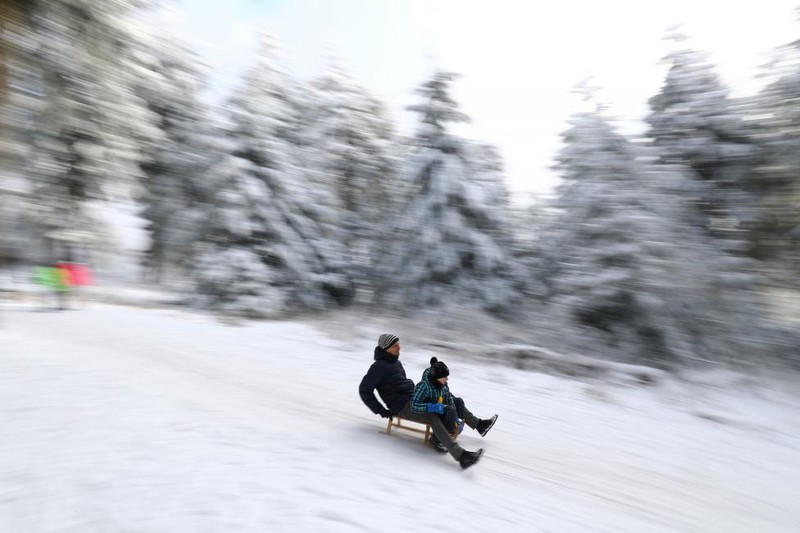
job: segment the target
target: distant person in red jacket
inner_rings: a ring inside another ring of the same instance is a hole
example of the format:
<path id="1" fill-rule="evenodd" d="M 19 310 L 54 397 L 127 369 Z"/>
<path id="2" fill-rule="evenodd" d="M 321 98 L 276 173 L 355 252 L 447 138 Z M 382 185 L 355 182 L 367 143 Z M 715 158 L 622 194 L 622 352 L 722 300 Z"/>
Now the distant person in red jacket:
<path id="1" fill-rule="evenodd" d="M 74 294 L 75 298 L 80 304 L 85 305 L 86 301 L 86 293 L 85 288 L 93 283 L 93 278 L 90 270 L 88 266 L 83 264 L 68 262 L 62 262 L 57 265 L 65 272 L 66 282 L 69 291 Z"/>

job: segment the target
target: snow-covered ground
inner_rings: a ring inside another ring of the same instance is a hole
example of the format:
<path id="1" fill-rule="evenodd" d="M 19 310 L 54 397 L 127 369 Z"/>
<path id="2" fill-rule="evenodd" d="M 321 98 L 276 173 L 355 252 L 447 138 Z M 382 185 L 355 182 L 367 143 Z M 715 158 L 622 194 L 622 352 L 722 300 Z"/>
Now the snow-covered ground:
<path id="1" fill-rule="evenodd" d="M 463 472 L 452 459 L 428 450 L 414 434 L 382 434 L 384 423 L 361 403 L 356 387 L 372 360 L 373 345 L 386 325 L 368 317 L 346 329 L 323 321 L 223 324 L 209 317 L 167 309 L 119 306 L 94 302 L 81 311 L 45 312 L 8 303 L 0 311 L 0 533 L 224 532 L 315 531 L 604 532 L 795 532 L 800 530 L 800 403 L 797 395 L 775 384 L 740 383 L 732 376 L 702 385 L 668 379 L 646 387 L 577 380 L 516 370 L 421 347 L 403 323 L 392 329 L 403 339 L 402 359 L 411 378 L 417 380 L 431 355 L 440 356 L 451 368 L 451 387 L 479 415 L 500 414 L 498 424 L 484 439 L 467 429 L 460 442 L 468 449 L 487 448 L 482 462 Z"/>

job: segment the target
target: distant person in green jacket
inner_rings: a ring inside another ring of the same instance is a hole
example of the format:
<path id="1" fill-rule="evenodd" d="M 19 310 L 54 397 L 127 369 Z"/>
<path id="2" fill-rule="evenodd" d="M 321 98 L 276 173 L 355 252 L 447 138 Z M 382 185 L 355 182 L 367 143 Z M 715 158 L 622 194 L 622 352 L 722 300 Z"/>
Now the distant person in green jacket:
<path id="1" fill-rule="evenodd" d="M 35 281 L 42 286 L 46 293 L 51 295 L 56 304 L 56 308 L 62 310 L 67 308 L 67 303 L 68 293 L 70 289 L 69 278 L 69 274 L 67 270 L 57 265 L 50 266 L 37 266 L 34 271 Z"/>

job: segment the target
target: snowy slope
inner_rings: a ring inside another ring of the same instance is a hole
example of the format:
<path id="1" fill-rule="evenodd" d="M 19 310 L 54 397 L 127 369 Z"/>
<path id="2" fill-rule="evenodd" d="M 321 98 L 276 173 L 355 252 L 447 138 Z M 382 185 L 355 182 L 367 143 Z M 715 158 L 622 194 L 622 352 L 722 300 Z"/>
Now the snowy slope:
<path id="1" fill-rule="evenodd" d="M 6 305 L 0 320 L 0 533 L 117 532 L 426 531 L 433 527 L 458 531 L 644 532 L 681 531 L 736 532 L 797 531 L 800 520 L 800 414 L 798 397 L 771 388 L 734 392 L 667 382 L 652 388 L 621 388 L 459 361 L 440 353 L 451 368 L 451 386 L 478 415 L 501 414 L 498 423 L 485 439 L 466 429 L 461 444 L 470 450 L 483 445 L 487 451 L 481 463 L 464 472 L 449 458 L 428 450 L 415 435 L 382 435 L 383 421 L 361 404 L 356 387 L 371 361 L 372 348 L 379 333 L 367 320 L 356 330 L 331 337 L 306 323 L 266 322 L 227 327 L 206 317 L 169 310 L 140 309 L 94 303 L 82 311 L 44 312 Z M 404 339 L 402 359 L 411 378 L 417 380 L 432 352 L 420 350 L 403 330 L 396 331 Z"/>

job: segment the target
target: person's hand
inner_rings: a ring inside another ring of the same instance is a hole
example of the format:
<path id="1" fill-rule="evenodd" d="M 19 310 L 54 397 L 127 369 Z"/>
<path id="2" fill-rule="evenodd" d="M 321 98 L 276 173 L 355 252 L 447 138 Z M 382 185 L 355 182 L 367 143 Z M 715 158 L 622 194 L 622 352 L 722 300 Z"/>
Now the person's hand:
<path id="1" fill-rule="evenodd" d="M 392 416 L 391 411 L 385 408 L 378 413 L 382 418 L 392 418 Z"/>
<path id="2" fill-rule="evenodd" d="M 431 413 L 444 414 L 445 409 L 445 405 L 440 403 L 428 403 L 427 406 L 427 412 Z"/>

